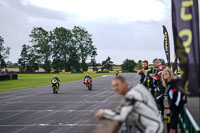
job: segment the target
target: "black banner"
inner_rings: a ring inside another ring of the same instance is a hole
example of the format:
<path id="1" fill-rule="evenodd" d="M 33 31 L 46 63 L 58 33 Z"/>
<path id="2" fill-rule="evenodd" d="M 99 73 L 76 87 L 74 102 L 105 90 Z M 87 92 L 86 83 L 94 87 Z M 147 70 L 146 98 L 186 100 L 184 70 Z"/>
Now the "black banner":
<path id="1" fill-rule="evenodd" d="M 175 61 L 174 61 L 172 69 L 174 74 L 177 74 L 178 68 L 178 58 L 176 57 L 176 53 L 175 55 Z"/>
<path id="2" fill-rule="evenodd" d="M 170 56 L 170 49 L 169 38 L 167 30 L 165 26 L 163 24 L 163 28 L 164 40 L 164 48 L 167 60 L 168 66 L 171 67 Z"/>
<path id="3" fill-rule="evenodd" d="M 199 50 L 200 52 L 199 31 L 199 19 L 198 4 L 198 0 L 172 0 L 172 20 L 173 32 L 175 48 L 176 55 L 179 59 L 182 77 L 177 83 L 179 89 L 183 91 L 185 94 L 189 94 L 192 96 L 199 96 L 200 94 L 200 74 L 199 70 L 200 54 Z"/>

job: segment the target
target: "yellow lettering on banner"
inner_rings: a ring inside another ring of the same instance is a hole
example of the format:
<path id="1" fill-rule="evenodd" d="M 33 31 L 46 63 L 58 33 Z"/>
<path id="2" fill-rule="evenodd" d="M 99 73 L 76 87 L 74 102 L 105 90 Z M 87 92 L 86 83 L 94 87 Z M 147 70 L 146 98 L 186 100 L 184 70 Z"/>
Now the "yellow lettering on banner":
<path id="1" fill-rule="evenodd" d="M 186 53 L 190 53 L 190 45 L 192 41 L 192 33 L 190 29 L 184 29 L 179 32 L 179 37 L 182 38 L 183 36 L 187 36 L 187 40 L 183 42 L 183 47 L 184 45 L 185 51 Z"/>
<path id="2" fill-rule="evenodd" d="M 191 20 L 192 20 L 192 14 L 185 14 L 185 10 L 187 10 L 184 8 L 188 7 L 193 6 L 193 0 L 189 0 L 187 1 L 182 1 L 181 13 L 180 11 L 181 14 L 180 15 L 182 20 L 186 21 Z"/>
<path id="3" fill-rule="evenodd" d="M 165 45 L 166 51 L 168 51 L 167 38 L 167 32 L 165 32 Z M 168 53 L 167 54 L 168 56 Z"/>

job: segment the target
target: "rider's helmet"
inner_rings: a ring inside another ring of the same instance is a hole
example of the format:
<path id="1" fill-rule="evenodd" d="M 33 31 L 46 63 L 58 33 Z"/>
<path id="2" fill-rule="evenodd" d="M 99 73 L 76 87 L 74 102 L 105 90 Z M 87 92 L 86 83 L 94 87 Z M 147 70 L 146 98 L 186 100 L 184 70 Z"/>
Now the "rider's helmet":
<path id="1" fill-rule="evenodd" d="M 87 72 L 85 75 L 86 76 L 88 76 Z"/>
<path id="2" fill-rule="evenodd" d="M 53 78 L 57 78 L 56 74 L 55 76 L 54 74 Z"/>
<path id="3" fill-rule="evenodd" d="M 160 65 L 159 67 L 158 65 L 158 76 L 161 77 L 162 73 L 165 68 L 165 66 L 164 65 Z"/>

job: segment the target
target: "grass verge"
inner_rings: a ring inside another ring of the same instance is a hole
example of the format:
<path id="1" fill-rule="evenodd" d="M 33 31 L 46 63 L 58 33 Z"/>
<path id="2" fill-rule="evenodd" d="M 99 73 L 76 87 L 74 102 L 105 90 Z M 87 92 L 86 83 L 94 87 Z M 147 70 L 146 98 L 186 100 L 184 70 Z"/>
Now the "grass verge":
<path id="1" fill-rule="evenodd" d="M 18 80 L 12 80 L 0 81 L 0 92 L 3 92 L 16 90 L 28 88 L 32 88 L 41 86 L 50 85 L 50 82 L 54 74 L 18 74 Z M 70 82 L 74 81 L 83 80 L 84 76 L 84 74 L 75 74 L 63 73 L 59 73 L 61 74 L 57 74 L 57 75 L 61 81 L 61 83 Z M 104 75 L 108 75 L 113 73 L 90 73 L 89 75 L 93 78 L 100 77 Z"/>

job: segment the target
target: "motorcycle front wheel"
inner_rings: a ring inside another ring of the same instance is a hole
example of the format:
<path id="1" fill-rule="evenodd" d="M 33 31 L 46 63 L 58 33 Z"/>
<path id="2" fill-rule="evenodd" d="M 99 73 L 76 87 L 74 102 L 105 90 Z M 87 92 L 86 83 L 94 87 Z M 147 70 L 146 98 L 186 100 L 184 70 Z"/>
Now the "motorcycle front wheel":
<path id="1" fill-rule="evenodd" d="M 53 86 L 53 94 L 57 93 L 56 92 L 56 88 L 57 87 Z"/>
<path id="2" fill-rule="evenodd" d="M 57 87 L 55 93 L 58 93 L 58 89 Z"/>
<path id="3" fill-rule="evenodd" d="M 92 85 L 88 85 L 88 90 L 92 90 Z"/>

